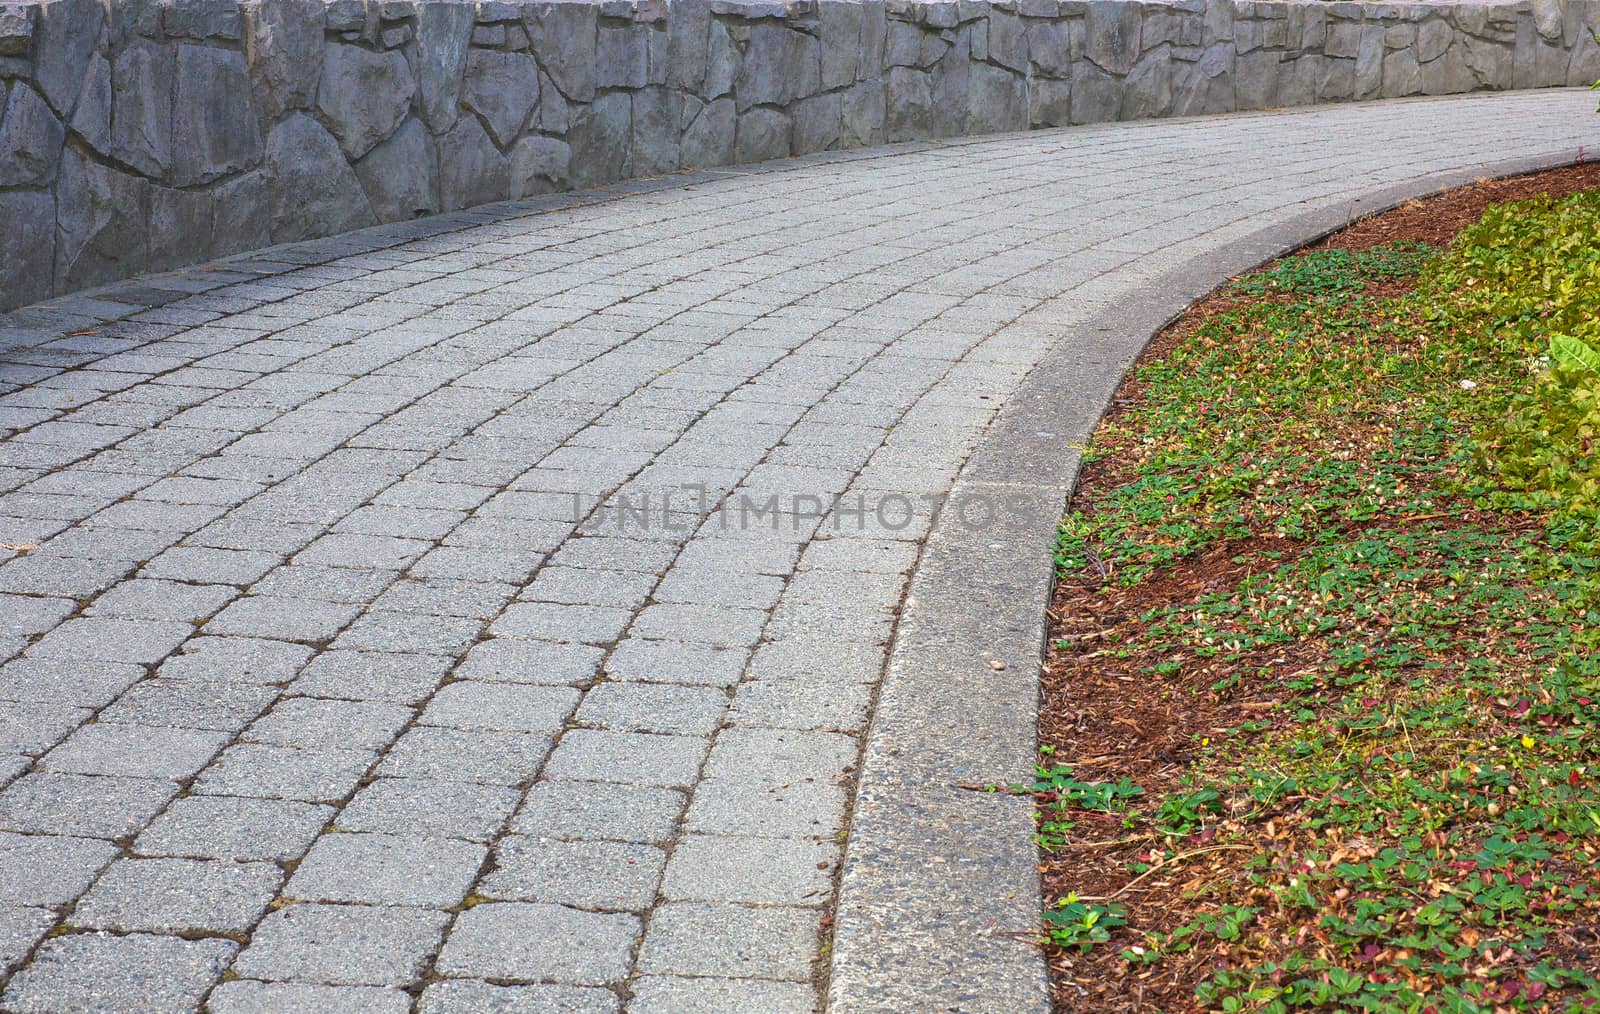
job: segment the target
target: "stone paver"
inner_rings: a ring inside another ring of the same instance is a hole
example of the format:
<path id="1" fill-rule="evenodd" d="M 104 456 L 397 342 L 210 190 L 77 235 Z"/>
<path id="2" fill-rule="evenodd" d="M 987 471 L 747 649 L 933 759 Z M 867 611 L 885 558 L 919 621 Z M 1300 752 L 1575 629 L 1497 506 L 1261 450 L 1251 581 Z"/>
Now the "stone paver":
<path id="1" fill-rule="evenodd" d="M 1588 94 L 1552 91 L 1097 127 L 826 156 L 758 171 L 641 184 L 612 193 L 505 206 L 266 252 L 0 318 L 0 1003 L 6 1009 L 687 1011 L 812 1011 L 860 745 L 903 594 L 941 496 L 1010 395 L 1039 361 L 1106 356 L 1084 324 L 1152 279 L 1313 207 L 1361 210 L 1364 193 L 1508 158 L 1557 158 L 1598 141 Z"/>

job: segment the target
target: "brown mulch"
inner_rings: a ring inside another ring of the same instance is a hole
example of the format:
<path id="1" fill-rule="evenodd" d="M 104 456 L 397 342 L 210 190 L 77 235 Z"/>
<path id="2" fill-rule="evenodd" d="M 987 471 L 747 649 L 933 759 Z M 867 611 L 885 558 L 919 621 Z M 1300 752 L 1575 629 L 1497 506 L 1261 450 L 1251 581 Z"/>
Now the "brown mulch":
<path id="1" fill-rule="evenodd" d="M 1175 789 L 1195 750 L 1194 736 L 1220 735 L 1270 710 L 1273 703 L 1244 692 L 1220 701 L 1207 691 L 1216 675 L 1190 665 L 1160 682 L 1138 677 L 1159 658 L 1117 658 L 1103 651 L 1105 643 L 1127 643 L 1117 632 L 1153 609 L 1235 586 L 1253 568 L 1277 567 L 1302 549 L 1293 543 L 1257 538 L 1222 546 L 1135 588 L 1103 587 L 1097 575 L 1063 576 L 1052 600 L 1050 647 L 1043 670 L 1039 741 L 1057 748 L 1050 760 L 1074 765 L 1078 779 L 1110 782 L 1127 775 L 1153 795 Z M 1136 880 L 1127 869 L 1157 845 L 1153 838 L 1121 829 L 1119 815 L 1073 813 L 1077 825 L 1068 848 L 1040 860 L 1048 895 L 1112 899 L 1128 906 L 1130 925 L 1166 932 L 1186 922 L 1191 913 L 1183 898 L 1208 882 L 1238 872 L 1255 856 L 1250 851 L 1218 852 L 1191 866 L 1179 862 Z M 1600 188 L 1600 163 L 1471 185 L 1354 222 L 1349 228 L 1313 244 L 1310 249 L 1364 249 L 1406 240 L 1444 246 L 1458 231 L 1477 221 L 1491 203 Z M 1056 1011 L 1103 1013 L 1194 1010 L 1193 986 L 1209 972 L 1207 954 L 1191 953 L 1189 962 L 1166 960 L 1150 969 L 1133 969 L 1120 958 L 1118 947 L 1098 947 L 1086 954 L 1050 948 L 1049 957 Z M 1219 293 L 1197 303 L 1150 343 L 1140 362 L 1157 360 L 1193 334 L 1208 318 L 1240 304 L 1241 297 Z M 1136 463 L 1114 453 L 1084 466 L 1072 507 L 1084 510 L 1122 483 Z M 1108 420 L 1120 419 L 1145 393 L 1130 371 L 1108 413 Z M 1288 645 L 1310 667 L 1322 656 L 1320 644 Z M 1303 661 L 1280 653 L 1259 662 L 1290 670 Z"/>
<path id="2" fill-rule="evenodd" d="M 1489 205 L 1546 195 L 1557 198 L 1600 187 L 1600 161 L 1527 175 L 1480 182 L 1431 197 L 1408 202 L 1390 211 L 1357 220 L 1348 228 L 1310 245 L 1308 249 L 1333 249 L 1358 250 L 1405 241 L 1421 242 L 1439 246 L 1445 245 L 1459 232 L 1479 219 Z"/>

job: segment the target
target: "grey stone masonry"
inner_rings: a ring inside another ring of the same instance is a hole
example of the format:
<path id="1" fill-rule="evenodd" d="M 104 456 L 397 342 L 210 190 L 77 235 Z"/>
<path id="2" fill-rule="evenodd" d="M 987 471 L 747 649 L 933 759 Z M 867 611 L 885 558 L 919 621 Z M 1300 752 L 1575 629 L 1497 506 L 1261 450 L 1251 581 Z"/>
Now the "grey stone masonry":
<path id="1" fill-rule="evenodd" d="M 235 253 L 455 209 L 638 177 L 882 143 L 1115 120 L 1221 112 L 1382 97 L 1586 84 L 1600 77 L 1600 49 L 1588 32 L 1600 16 L 1600 0 L 1383 3 L 1232 0 L 498 0 L 0 0 L 0 220 L 5 223 L 0 309 Z"/>
<path id="2" fill-rule="evenodd" d="M 1592 92 L 1566 89 L 1345 104 L 920 142 L 547 195 L 360 230 L 140 278 L 0 315 L 0 1011 L 586 1011 L 635 1014 L 810 1014 L 832 999 L 835 1014 L 1047 1011 L 1030 801 L 954 787 L 1020 781 L 1031 769 L 1049 552 L 1078 448 L 1149 330 L 1232 273 L 1365 211 L 1479 175 L 1571 161 L 1600 146 Z M 398 113 L 351 118 L 289 77 L 271 94 L 319 105 L 299 115 L 340 152 L 369 143 Z M 228 32 L 230 6 L 220 0 L 187 30 Z M 558 64 L 542 97 L 604 64 Z M 504 18 L 469 32 L 480 47 L 516 36 Z M 364 6 L 332 6 L 340 31 L 365 31 Z M 365 38 L 348 56 L 381 68 L 387 51 Z M 126 169 L 161 135 L 130 131 Z M 438 113 L 436 84 L 418 84 L 409 101 Z"/>

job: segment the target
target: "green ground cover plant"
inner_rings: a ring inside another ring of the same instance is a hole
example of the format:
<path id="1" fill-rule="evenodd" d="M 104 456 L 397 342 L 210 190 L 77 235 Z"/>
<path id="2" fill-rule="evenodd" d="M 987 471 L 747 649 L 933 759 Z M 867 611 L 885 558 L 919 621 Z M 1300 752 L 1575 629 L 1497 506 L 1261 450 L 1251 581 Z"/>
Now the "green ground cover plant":
<path id="1" fill-rule="evenodd" d="M 1093 775 L 1046 751 L 1034 786 L 1045 854 L 1128 844 L 1121 883 L 1071 884 L 1073 862 L 1046 873 L 1056 895 L 1044 929 L 1062 949 L 1098 954 L 1148 1010 L 1600 1011 L 1600 407 L 1600 192 L 1495 206 L 1444 250 L 1417 244 L 1300 253 L 1231 286 L 1222 311 L 1137 373 L 1138 403 L 1100 428 L 1088 457 L 1115 464 L 1109 479 L 1063 521 L 1056 559 L 1063 578 L 1142 605 L 1139 612 L 1056 646 L 1073 663 L 1115 668 L 1143 705 L 1198 715 L 1185 754 L 1141 780 L 1099 765 Z"/>

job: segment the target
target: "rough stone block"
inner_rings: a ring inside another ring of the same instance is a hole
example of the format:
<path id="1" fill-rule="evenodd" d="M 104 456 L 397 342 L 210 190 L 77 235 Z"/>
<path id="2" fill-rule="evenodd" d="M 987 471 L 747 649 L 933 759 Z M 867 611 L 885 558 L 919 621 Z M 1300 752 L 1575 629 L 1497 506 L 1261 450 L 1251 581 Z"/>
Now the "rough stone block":
<path id="1" fill-rule="evenodd" d="M 55 179 L 60 162 L 65 129 L 43 98 L 26 81 L 19 81 L 10 90 L 0 120 L 0 186 L 44 186 Z"/>
<path id="2" fill-rule="evenodd" d="M 734 81 L 734 92 L 741 115 L 756 105 L 787 106 L 796 100 L 817 93 L 821 82 L 821 53 L 818 39 L 790 28 L 778 22 L 762 21 L 751 27 L 748 41 Z"/>
<path id="3" fill-rule="evenodd" d="M 1073 25 L 1066 21 L 1040 21 L 1030 25 L 1026 32 L 1028 59 L 1037 74 L 1055 78 L 1071 78 L 1073 71 Z M 1107 45 L 1103 40 L 1099 45 Z"/>
<path id="4" fill-rule="evenodd" d="M 343 152 L 351 160 L 361 157 L 394 132 L 406 116 L 416 89 L 416 82 L 403 55 L 397 51 L 377 52 L 358 46 L 335 43 L 326 47 L 317 95 L 317 107 L 331 125 Z"/>
<path id="5" fill-rule="evenodd" d="M 884 93 L 885 110 L 884 127 L 884 139 L 890 142 L 929 136 L 932 126 L 932 90 L 929 75 L 922 71 L 906 67 L 894 67 L 886 74 Z"/>
<path id="6" fill-rule="evenodd" d="M 518 141 L 509 154 L 509 197 L 516 198 L 557 191 L 565 189 L 570 178 L 572 154 L 570 145 L 554 137 L 531 136 Z"/>
<path id="7" fill-rule="evenodd" d="M 1140 5 L 1117 0 L 1089 0 L 1085 23 L 1084 55 L 1101 68 L 1113 74 L 1125 74 L 1132 69 L 1139 56 L 1142 13 Z"/>
<path id="8" fill-rule="evenodd" d="M 1071 121 L 1075 124 L 1103 122 L 1116 119 L 1123 102 L 1123 83 L 1091 63 L 1081 62 L 1073 65 L 1071 89 Z"/>
<path id="9" fill-rule="evenodd" d="M 634 173 L 640 176 L 656 176 L 677 170 L 681 164 L 680 140 L 682 136 L 679 121 L 683 97 L 662 87 L 650 87 L 634 93 L 632 97 L 631 122 L 631 162 Z"/>
<path id="10" fill-rule="evenodd" d="M 686 122 L 680 148 L 682 163 L 685 167 L 706 167 L 732 164 L 734 160 L 734 144 L 737 114 L 733 98 L 725 97 L 716 99 L 700 107 L 691 114 L 686 106 L 684 117 Z M 686 99 L 686 104 L 695 101 Z"/>
<path id="11" fill-rule="evenodd" d="M 539 73 L 532 57 L 525 53 L 518 53 L 473 49 L 467 59 L 462 96 L 463 103 L 482 117 L 497 144 L 502 148 L 510 145 L 521 133 L 539 100 Z"/>
<path id="12" fill-rule="evenodd" d="M 32 79 L 53 108 L 64 113 L 69 113 L 81 87 L 91 55 L 102 41 L 105 22 L 105 6 L 92 2 L 64 2 L 38 5 L 32 31 L 36 63 Z"/>
<path id="13" fill-rule="evenodd" d="M 576 111 L 569 139 L 572 150 L 573 183 L 577 186 L 597 185 L 631 175 L 632 110 L 630 96 L 619 91 L 598 96 L 592 103 Z"/>
<path id="14" fill-rule="evenodd" d="M 1383 60 L 1382 81 L 1382 95 L 1387 98 L 1401 97 L 1421 93 L 1421 74 L 1414 50 L 1403 49 L 1387 54 Z"/>
<path id="15" fill-rule="evenodd" d="M 118 54 L 112 67 L 112 153 L 120 162 L 148 177 L 162 177 L 171 165 L 173 100 L 176 77 L 176 57 L 171 46 L 156 45 L 141 41 Z M 62 6 L 83 6 L 69 3 Z"/>
<path id="16" fill-rule="evenodd" d="M 597 40 L 597 5 L 583 2 L 554 2 L 529 5 L 525 10 L 525 24 L 535 55 L 558 89 L 570 100 L 587 103 L 595 98 L 595 56 Z"/>
<path id="17" fill-rule="evenodd" d="M 8 256 L 0 259 L 0 306 L 33 303 L 51 295 L 56 256 L 56 203 L 52 193 L 32 191 L 0 191 L 0 219 L 7 223 L 7 242 L 19 250 L 34 251 L 34 256 Z"/>
<path id="18" fill-rule="evenodd" d="M 324 27 L 326 5 L 320 0 L 275 0 L 245 5 L 245 51 L 260 107 L 275 119 L 290 111 L 310 109 L 315 99 L 317 84 L 322 72 Z M 455 7 L 447 4 L 427 4 L 424 11 Z"/>
<path id="19" fill-rule="evenodd" d="M 380 221 L 400 221 L 438 212 L 440 208 L 436 195 L 438 154 L 435 141 L 419 120 L 412 116 L 391 137 L 379 144 L 355 165 L 355 172 L 362 185 L 374 217 Z"/>
<path id="20" fill-rule="evenodd" d="M 374 225 L 376 221 L 358 178 L 346 161 L 337 141 L 310 116 L 296 112 L 277 124 L 269 134 L 266 150 L 266 170 L 270 199 L 273 242 L 287 242 Z"/>

